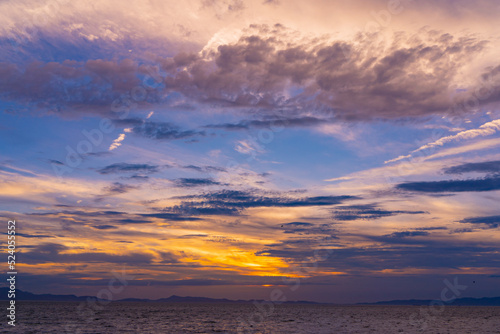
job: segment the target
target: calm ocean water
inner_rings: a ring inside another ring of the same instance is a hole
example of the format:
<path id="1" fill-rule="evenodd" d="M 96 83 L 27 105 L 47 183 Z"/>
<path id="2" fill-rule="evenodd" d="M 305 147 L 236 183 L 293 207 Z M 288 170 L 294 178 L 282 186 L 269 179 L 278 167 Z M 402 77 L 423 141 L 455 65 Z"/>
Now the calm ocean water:
<path id="1" fill-rule="evenodd" d="M 17 325 L 12 329 L 4 319 L 0 327 L 2 333 L 177 333 L 411 333 L 500 333 L 500 307 L 458 307 L 432 308 L 428 306 L 349 306 L 313 305 L 262 305 L 258 307 L 252 304 L 212 304 L 196 303 L 190 304 L 117 302 L 108 304 L 97 310 L 91 304 L 68 302 L 17 302 Z"/>

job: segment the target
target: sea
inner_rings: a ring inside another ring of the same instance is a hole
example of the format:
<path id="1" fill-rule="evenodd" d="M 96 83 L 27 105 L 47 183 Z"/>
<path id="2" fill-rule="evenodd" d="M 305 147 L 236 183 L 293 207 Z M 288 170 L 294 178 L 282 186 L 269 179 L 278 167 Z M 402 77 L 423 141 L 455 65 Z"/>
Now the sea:
<path id="1" fill-rule="evenodd" d="M 103 333 L 271 333 L 275 334 L 310 333 L 442 333 L 500 333 L 500 307 L 427 305 L 423 306 L 345 306 L 314 304 L 276 304 L 268 302 L 242 304 L 238 303 L 170 303 L 144 302 L 111 302 L 104 305 L 91 302 L 41 302 L 17 301 L 15 327 L 9 325 L 5 315 L 0 327 L 0 333 L 71 333 L 78 334 Z"/>

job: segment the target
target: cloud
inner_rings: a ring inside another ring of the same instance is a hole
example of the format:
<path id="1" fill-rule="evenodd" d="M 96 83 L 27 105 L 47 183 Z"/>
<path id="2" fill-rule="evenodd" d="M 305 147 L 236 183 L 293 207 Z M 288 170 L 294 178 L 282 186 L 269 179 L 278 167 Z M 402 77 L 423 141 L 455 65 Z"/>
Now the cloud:
<path id="1" fill-rule="evenodd" d="M 137 187 L 120 183 L 118 182 L 114 182 L 113 184 L 109 186 L 104 188 L 104 191 L 111 194 L 121 194 L 129 192 L 130 190 L 137 189 Z"/>
<path id="2" fill-rule="evenodd" d="M 499 190 L 500 188 L 500 177 L 488 177 L 480 179 L 456 180 L 435 181 L 425 182 L 409 182 L 396 185 L 396 189 L 408 191 L 432 193 L 451 192 L 479 192 Z"/>
<path id="3" fill-rule="evenodd" d="M 159 213 L 139 214 L 141 215 L 139 216 L 156 218 L 169 221 L 195 221 L 200 220 L 200 218 L 194 217 L 185 216 L 174 213 L 165 212 L 163 213 Z"/>
<path id="4" fill-rule="evenodd" d="M 425 231 L 404 231 L 400 232 L 395 232 L 391 234 L 387 235 L 387 237 L 392 238 L 403 238 L 421 236 L 425 236 L 429 235 L 429 233 Z"/>
<path id="5" fill-rule="evenodd" d="M 313 234 L 326 235 L 330 236 L 330 238 L 337 238 L 333 235 L 338 232 L 336 229 L 331 227 L 332 224 L 315 224 L 303 222 L 290 222 L 292 223 L 287 223 L 280 225 L 280 228 L 283 229 L 283 232 L 288 234 L 311 235 Z M 288 240 L 287 243 L 291 243 Z"/>
<path id="6" fill-rule="evenodd" d="M 437 226 L 433 227 L 427 227 L 415 228 L 415 230 L 420 231 L 424 231 L 441 230 L 446 230 L 449 228 L 442 226 Z"/>
<path id="7" fill-rule="evenodd" d="M 329 206 L 339 204 L 348 200 L 359 199 L 359 197 L 346 195 L 340 196 L 325 196 L 309 197 L 295 198 L 280 196 L 275 196 L 271 197 L 267 196 L 259 195 L 252 191 L 223 190 L 218 192 L 207 193 L 200 195 L 194 195 L 178 197 L 180 199 L 202 200 L 198 202 L 192 202 L 193 205 L 200 204 L 208 205 L 212 207 L 229 207 L 242 209 L 256 207 L 296 207 L 319 206 Z"/>
<path id="8" fill-rule="evenodd" d="M 492 173 L 496 174 L 500 173 L 500 161 L 484 161 L 486 162 L 471 163 L 467 163 L 459 165 L 445 168 L 443 170 L 445 174 L 460 174 L 474 172 L 488 173 Z"/>
<path id="9" fill-rule="evenodd" d="M 16 235 L 21 237 L 28 238 L 55 238 L 55 236 L 43 234 L 32 234 L 20 233 L 16 233 Z"/>
<path id="10" fill-rule="evenodd" d="M 315 126 L 323 124 L 334 121 L 334 119 L 326 119 L 308 116 L 302 117 L 292 117 L 288 118 L 284 117 L 276 117 L 271 119 L 259 120 L 243 120 L 236 123 L 229 123 L 213 124 L 204 126 L 205 128 L 209 128 L 229 130 L 247 130 L 253 128 L 270 128 L 293 127 L 308 127 Z"/>
<path id="11" fill-rule="evenodd" d="M 114 220 L 116 223 L 125 225 L 128 224 L 148 224 L 153 222 L 149 220 L 130 218 L 126 218 L 124 219 Z"/>
<path id="12" fill-rule="evenodd" d="M 180 167 L 182 168 L 195 171 L 204 173 L 219 172 L 224 172 L 227 170 L 226 169 L 222 167 L 212 166 L 203 166 L 189 165 L 188 165 Z"/>
<path id="13" fill-rule="evenodd" d="M 335 208 L 333 212 L 333 219 L 341 221 L 349 221 L 361 219 L 365 220 L 378 219 L 385 217 L 388 217 L 401 214 L 424 214 L 427 212 L 421 211 L 402 211 L 398 210 L 394 211 L 381 209 L 374 204 L 367 204 L 365 205 L 341 206 Z"/>
<path id="14" fill-rule="evenodd" d="M 454 104 L 451 97 L 456 91 L 458 73 L 486 48 L 486 41 L 473 36 L 458 36 L 432 31 L 417 36 L 401 33 L 396 35 L 388 42 L 373 34 L 359 34 L 354 40 L 338 40 L 330 36 L 306 37 L 295 31 L 279 25 L 250 25 L 237 41 L 220 44 L 216 48 L 206 47 L 201 53 L 182 53 L 166 58 L 157 57 L 153 63 L 129 59 L 117 61 L 98 59 L 84 61 L 36 62 L 26 65 L 0 64 L 0 95 L 3 99 L 32 106 L 39 110 L 50 110 L 59 114 L 68 112 L 95 113 L 116 118 L 116 103 L 144 109 L 158 103 L 167 104 L 171 94 L 180 94 L 191 101 L 204 105 L 251 110 L 259 119 L 218 125 L 225 128 L 238 128 L 250 126 L 261 126 L 273 115 L 290 120 L 290 124 L 303 125 L 323 118 L 356 121 L 409 118 L 446 113 Z M 154 139 L 180 139 L 204 134 L 193 130 L 180 130 L 171 124 L 146 121 L 132 131 Z M 148 92 L 145 100 L 124 102 L 123 97 L 131 94 L 132 90 L 142 85 L 144 79 L 152 74 L 159 79 L 154 89 Z M 493 91 L 482 103 L 494 103 L 500 101 L 500 92 Z M 471 84 L 459 97 L 467 99 L 477 87 Z M 493 84 L 500 74 L 486 69 L 477 76 L 488 73 Z"/>
<path id="15" fill-rule="evenodd" d="M 360 198 L 353 196 L 325 196 L 313 197 L 293 198 L 281 196 L 267 196 L 259 195 L 254 191 L 245 191 L 224 190 L 220 191 L 205 193 L 201 195 L 191 195 L 174 198 L 184 200 L 178 205 L 166 207 L 162 210 L 164 213 L 153 214 L 154 217 L 162 218 L 162 217 L 175 220 L 188 220 L 187 217 L 194 216 L 209 216 L 213 215 L 236 216 L 240 216 L 243 210 L 250 208 L 263 207 L 300 207 L 329 206 L 339 204 L 345 201 Z M 187 187 L 197 186 L 201 182 L 207 182 L 206 179 L 195 180 L 194 185 L 189 184 Z M 198 218 L 192 217 L 191 219 L 195 220 Z"/>
<path id="16" fill-rule="evenodd" d="M 430 268 L 456 268 L 465 266 L 475 268 L 496 266 L 500 261 L 496 258 L 499 247 L 488 247 L 464 245 L 457 245 L 452 241 L 433 241 L 429 235 L 414 234 L 409 231 L 403 231 L 402 234 L 390 234 L 382 236 L 367 237 L 367 239 L 383 243 L 385 245 L 372 247 L 337 247 L 333 248 L 324 246 L 318 247 L 323 241 L 309 243 L 309 247 L 304 244 L 300 247 L 289 247 L 286 243 L 273 245 L 273 247 L 257 252 L 257 255 L 283 258 L 296 263 L 309 263 L 311 254 L 315 252 L 328 254 L 323 261 L 317 262 L 318 268 L 329 268 L 339 271 L 355 273 L 378 272 L 389 269 Z M 415 247 L 417 245 L 426 247 Z"/>
<path id="17" fill-rule="evenodd" d="M 130 213 L 119 211 L 97 211 L 88 209 L 86 210 L 67 210 L 29 213 L 30 216 L 51 217 L 61 219 L 65 219 L 69 217 L 72 224 L 81 225 L 87 225 L 95 228 L 99 228 L 96 226 L 120 226 L 132 224 L 145 224 L 156 223 L 151 218 L 155 218 L 170 221 L 193 221 L 200 220 L 200 218 L 190 216 L 184 212 L 172 210 L 168 212 L 140 213 Z M 97 221 L 99 224 L 95 225 Z"/>
<path id="18" fill-rule="evenodd" d="M 197 216 L 199 215 L 204 216 L 217 215 L 232 216 L 236 216 L 240 215 L 241 209 L 237 208 L 218 206 L 206 206 L 202 204 L 188 203 L 183 203 L 183 204 L 170 207 L 164 209 L 164 211 L 173 213 L 181 215 L 193 216 Z"/>
<path id="19" fill-rule="evenodd" d="M 139 175 L 135 175 L 137 174 L 133 175 L 129 177 L 124 177 L 127 179 L 139 181 L 145 181 L 149 179 L 149 176 Z"/>
<path id="20" fill-rule="evenodd" d="M 252 155 L 258 153 L 263 153 L 264 151 L 260 144 L 256 143 L 258 142 L 254 140 L 241 140 L 236 143 L 235 150 L 240 153 L 244 154 L 248 154 Z"/>
<path id="21" fill-rule="evenodd" d="M 113 229 L 117 229 L 117 227 L 112 225 L 94 225 L 96 226 L 91 226 L 94 228 L 100 230 L 106 230 Z"/>
<path id="22" fill-rule="evenodd" d="M 220 185 L 222 184 L 218 182 L 211 179 L 205 178 L 181 178 L 174 180 L 174 184 L 175 183 L 177 187 L 192 187 L 205 186 Z"/>
<path id="23" fill-rule="evenodd" d="M 382 118 L 396 118 L 428 115 L 446 111 L 452 104 L 450 97 L 454 76 L 459 68 L 465 66 L 464 59 L 469 58 L 484 48 L 485 42 L 471 38 L 457 38 L 447 34 L 421 37 L 413 40 L 411 35 L 393 41 L 393 45 L 386 50 L 375 46 L 376 42 L 373 37 L 363 36 L 355 43 L 348 41 L 303 41 L 299 43 L 286 39 L 289 31 L 279 26 L 256 26 L 254 34 L 243 35 L 237 43 L 220 46 L 210 54 L 213 62 L 206 59 L 199 59 L 190 64 L 186 73 L 167 80 L 168 87 L 182 86 L 186 95 L 236 107 L 269 108 L 286 108 L 293 115 L 299 108 L 334 115 L 339 118 L 351 120 Z M 412 85 L 406 78 L 412 76 Z M 366 48 L 374 51 L 365 54 Z M 211 71 L 214 62 L 217 68 Z"/>
<path id="24" fill-rule="evenodd" d="M 117 216 L 126 214 L 125 212 L 113 211 L 94 211 L 74 210 L 65 210 L 61 211 L 54 211 L 42 212 L 28 213 L 28 215 L 40 216 L 63 215 L 79 216 L 88 217 L 112 216 Z M 69 207 L 66 205 L 56 205 L 56 207 Z"/>
<path id="25" fill-rule="evenodd" d="M 107 151 L 103 152 L 92 152 L 85 154 L 89 156 L 99 157 L 108 156 L 112 154 L 112 153 L 108 152 L 110 151 Z"/>
<path id="26" fill-rule="evenodd" d="M 23 252 L 22 257 L 22 262 L 29 264 L 49 263 L 53 262 L 58 263 L 77 263 L 75 262 L 92 263 L 100 262 L 105 263 L 127 263 L 132 264 L 145 263 L 149 263 L 153 260 L 153 256 L 151 254 L 143 253 L 135 253 L 120 255 L 109 254 L 101 252 L 92 252 L 64 253 L 72 249 L 63 245 L 55 243 L 46 243 L 37 246 L 27 252 Z"/>
<path id="27" fill-rule="evenodd" d="M 443 137 L 433 142 L 424 145 L 415 150 L 411 151 L 409 155 L 401 156 L 391 160 L 386 161 L 385 163 L 388 163 L 397 161 L 411 157 L 415 153 L 424 150 L 441 146 L 445 144 L 450 142 L 462 140 L 471 139 L 481 136 L 486 136 L 494 134 L 500 129 L 500 119 L 485 123 L 476 129 L 465 130 L 454 135 Z"/>
<path id="28" fill-rule="evenodd" d="M 198 136 L 204 136 L 207 134 L 203 131 L 191 130 L 183 130 L 171 123 L 147 121 L 133 118 L 134 119 L 125 119 L 115 120 L 115 124 L 126 126 L 132 126 L 131 132 L 148 138 L 160 140 L 166 140 L 185 139 Z"/>
<path id="29" fill-rule="evenodd" d="M 130 172 L 138 173 L 136 172 L 145 173 L 155 173 L 159 171 L 159 166 L 155 165 L 141 164 L 117 163 L 106 166 L 107 167 L 97 170 L 97 172 L 104 175 L 118 173 L 132 173 Z"/>
<path id="30" fill-rule="evenodd" d="M 250 191 L 246 192 L 242 191 L 224 190 L 223 191 L 207 193 L 200 195 L 193 195 L 176 197 L 184 200 L 181 204 L 164 208 L 165 215 L 196 216 L 222 215 L 227 216 L 241 216 L 244 209 L 259 207 L 297 207 L 320 206 L 329 206 L 338 204 L 344 201 L 359 198 L 352 196 L 323 196 L 319 197 L 291 198 L 276 196 L 270 197 L 257 195 Z M 322 227 L 318 227 L 318 231 L 325 229 Z"/>
<path id="31" fill-rule="evenodd" d="M 487 216 L 483 217 L 478 217 L 466 218 L 460 221 L 460 223 L 464 223 L 478 225 L 486 225 L 488 229 L 498 228 L 500 225 L 500 216 Z"/>
<path id="32" fill-rule="evenodd" d="M 125 134 L 123 133 L 121 134 L 120 134 L 118 138 L 116 138 L 110 146 L 109 149 L 109 151 L 111 151 L 117 148 L 122 145 L 121 143 L 125 138 Z"/>
<path id="33" fill-rule="evenodd" d="M 57 160 L 49 159 L 48 161 L 53 164 L 60 165 L 64 165 L 63 163 Z"/>
<path id="34" fill-rule="evenodd" d="M 289 227 L 310 227 L 315 225 L 311 223 L 299 222 L 290 222 L 292 223 L 288 223 L 284 224 L 284 226 Z"/>
<path id="35" fill-rule="evenodd" d="M 382 242 L 386 244 L 391 244 L 414 245 L 432 245 L 432 240 L 428 238 L 419 238 L 422 237 L 426 237 L 430 235 L 430 233 L 426 231 L 418 230 L 412 231 L 405 231 L 393 232 L 393 233 L 380 236 L 366 236 L 367 239 L 373 240 L 377 242 Z"/>
<path id="36" fill-rule="evenodd" d="M 139 68 L 137 63 L 129 59 L 118 62 L 99 59 L 79 62 L 66 60 L 59 63 L 55 62 L 44 63 L 39 61 L 33 62 L 24 67 L 5 63 L 0 63 L 0 95 L 6 100 L 15 101 L 34 108 L 38 111 L 50 111 L 61 114 L 78 112 L 109 115 L 113 115 L 112 101 L 120 101 L 120 95 L 128 93 L 135 87 L 141 84 L 138 74 Z"/>
<path id="37" fill-rule="evenodd" d="M 196 136 L 203 136 L 206 134 L 200 131 L 186 130 L 181 130 L 176 126 L 169 123 L 164 123 L 144 122 L 143 126 L 139 127 L 134 127 L 133 130 L 134 133 L 143 135 L 143 136 L 151 138 L 160 140 L 165 139 L 182 139 L 191 137 Z"/>

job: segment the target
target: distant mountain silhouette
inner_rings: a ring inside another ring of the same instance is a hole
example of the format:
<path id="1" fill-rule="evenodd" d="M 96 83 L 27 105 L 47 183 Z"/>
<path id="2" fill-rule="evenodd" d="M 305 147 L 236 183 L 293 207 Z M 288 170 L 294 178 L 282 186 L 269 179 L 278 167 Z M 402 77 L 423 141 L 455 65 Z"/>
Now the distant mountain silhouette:
<path id="1" fill-rule="evenodd" d="M 216 299 L 204 297 L 184 297 L 173 295 L 169 297 L 153 300 L 149 299 L 129 298 L 115 300 L 113 301 L 126 302 L 158 302 L 181 303 L 250 303 L 255 301 L 262 302 L 262 300 L 240 300 L 220 299 Z M 96 297 L 88 296 L 63 295 L 45 294 L 35 294 L 20 290 L 16 290 L 16 301 L 58 301 L 85 301 L 88 299 L 96 300 Z M 0 287 L 0 300 L 7 300 L 8 291 L 9 289 L 5 287 Z M 307 301 L 286 301 L 287 304 L 296 303 L 305 304 L 303 303 L 312 304 L 318 304 L 318 303 Z"/>
<path id="2" fill-rule="evenodd" d="M 15 300 L 26 300 L 39 301 L 37 300 L 44 301 L 84 301 L 89 298 L 98 299 L 95 297 L 89 297 L 83 296 L 79 297 L 74 295 L 64 295 L 42 294 L 35 294 L 17 289 L 16 288 L 15 296 Z M 0 300 L 7 300 L 9 288 L 5 287 L 0 287 Z"/>
<path id="3" fill-rule="evenodd" d="M 115 300 L 121 302 L 154 302 L 177 303 L 251 303 L 255 301 L 262 302 L 262 300 L 240 300 L 218 299 L 203 297 L 185 297 L 173 295 L 169 297 L 154 300 L 148 299 L 130 298 Z M 62 301 L 77 302 L 86 301 L 87 299 L 96 300 L 96 297 L 88 296 L 63 295 L 45 294 L 35 294 L 20 290 L 16 290 L 16 301 Z M 451 302 L 444 303 L 445 305 L 462 306 L 500 306 L 500 297 L 487 297 L 483 298 L 458 298 Z M 371 303 L 359 303 L 355 305 L 429 305 L 433 300 L 421 300 L 411 299 L 409 300 L 401 300 L 383 301 Z M 0 287 L 0 300 L 7 300 L 8 291 L 9 289 L 5 287 Z M 308 301 L 286 301 L 285 304 L 322 304 Z"/>
<path id="4" fill-rule="evenodd" d="M 500 297 L 486 297 L 482 298 L 458 298 L 450 302 L 444 302 L 445 305 L 462 306 L 500 306 Z M 372 303 L 358 303 L 358 305 L 429 305 L 434 300 L 419 300 L 411 299 L 409 300 L 401 300 L 383 301 Z"/>

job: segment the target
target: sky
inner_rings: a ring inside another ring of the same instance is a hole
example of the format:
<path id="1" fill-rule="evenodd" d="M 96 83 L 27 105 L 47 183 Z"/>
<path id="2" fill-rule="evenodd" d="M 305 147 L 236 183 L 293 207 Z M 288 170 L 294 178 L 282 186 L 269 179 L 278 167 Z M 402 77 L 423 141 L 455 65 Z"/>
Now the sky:
<path id="1" fill-rule="evenodd" d="M 498 19 L 500 6 L 495 0 L 413 1 L 240 0 L 136 1 L 1 0 L 0 9 L 0 215 L 5 222 L 15 219 L 17 235 L 18 288 L 33 293 L 96 295 L 121 273 L 126 288 L 114 291 L 113 300 L 130 297 L 155 299 L 172 295 L 238 299 L 267 299 L 278 290 L 289 300 L 347 303 L 400 299 L 439 299 L 446 280 L 467 286 L 460 296 L 481 297 L 500 296 L 500 207 L 500 76 Z"/>

